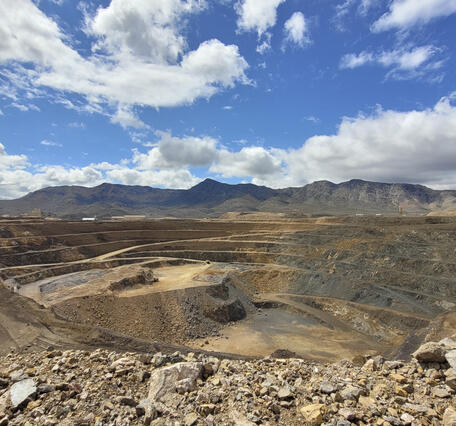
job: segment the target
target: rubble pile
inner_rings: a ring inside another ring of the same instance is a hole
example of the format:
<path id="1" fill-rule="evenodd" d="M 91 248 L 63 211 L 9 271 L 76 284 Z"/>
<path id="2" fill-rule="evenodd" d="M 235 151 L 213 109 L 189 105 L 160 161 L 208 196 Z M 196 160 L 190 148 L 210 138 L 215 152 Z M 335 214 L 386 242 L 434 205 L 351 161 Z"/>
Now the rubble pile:
<path id="1" fill-rule="evenodd" d="M 456 426 L 456 341 L 445 339 L 437 343 L 426 343 L 415 352 L 410 362 L 388 361 L 379 356 L 364 359 L 362 363 L 344 361 L 334 364 L 321 364 L 298 359 L 226 360 L 202 354 L 187 353 L 161 354 L 119 353 L 101 349 L 92 352 L 49 350 L 44 352 L 24 354 L 12 353 L 0 358 L 0 426 L 13 425 L 174 425 L 245 425 L 266 424 L 347 426 L 351 424 L 398 425 L 433 425 Z"/>

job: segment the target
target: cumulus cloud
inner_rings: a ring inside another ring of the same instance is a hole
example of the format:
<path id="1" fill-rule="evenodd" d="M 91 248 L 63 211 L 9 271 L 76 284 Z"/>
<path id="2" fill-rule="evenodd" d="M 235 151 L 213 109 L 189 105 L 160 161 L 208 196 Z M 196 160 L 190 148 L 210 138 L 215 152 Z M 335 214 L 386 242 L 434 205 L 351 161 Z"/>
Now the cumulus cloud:
<path id="1" fill-rule="evenodd" d="M 423 1 L 411 0 L 394 0 L 390 3 L 388 12 L 383 15 L 373 24 L 372 29 L 375 32 L 379 32 L 394 29 L 404 30 L 419 24 L 425 24 L 437 18 L 448 16 L 456 12 L 456 0 L 427 0 Z"/>
<path id="2" fill-rule="evenodd" d="M 243 0 L 236 3 L 235 7 L 239 18 L 237 22 L 238 28 L 241 31 L 256 31 L 259 37 L 263 35 L 269 28 L 275 26 L 277 17 L 277 10 L 278 6 L 286 1 L 284 0 Z"/>
<path id="3" fill-rule="evenodd" d="M 105 49 L 114 55 L 130 55 L 159 63 L 176 62 L 179 56 L 183 54 L 186 44 L 184 37 L 179 32 L 180 20 L 182 16 L 199 12 L 206 7 L 206 1 L 190 0 L 163 0 L 157 1 L 133 0 L 112 0 L 108 7 L 104 8 L 100 7 L 95 15 L 87 18 L 87 32 L 100 38 L 97 47 L 99 49 Z"/>
<path id="4" fill-rule="evenodd" d="M 131 106 L 169 107 L 190 104 L 199 98 L 208 98 L 220 91 L 238 84 L 249 84 L 245 73 L 248 65 L 236 45 L 226 45 L 216 39 L 204 41 L 194 51 L 188 51 L 185 39 L 179 32 L 189 14 L 196 13 L 204 9 L 206 2 L 194 0 L 164 0 L 159 2 L 124 0 L 113 0 L 108 7 L 98 9 L 94 15 L 86 17 L 86 30 L 95 40 L 92 46 L 93 54 L 84 58 L 71 46 L 71 42 L 54 21 L 43 13 L 32 0 L 3 0 L 0 4 L 0 63 L 9 67 L 9 82 L 16 90 L 15 97 L 19 89 L 26 90 L 29 97 L 33 95 L 33 90 L 45 87 L 58 91 L 55 96 L 67 107 L 92 112 L 104 112 L 106 106 L 110 108 L 115 107 L 114 121 L 126 126 L 141 127 L 141 122 L 131 114 Z M 76 105 L 67 99 L 61 97 L 61 92 L 82 95 L 87 105 Z M 24 63 L 32 65 L 25 68 Z"/>
<path id="5" fill-rule="evenodd" d="M 187 189 L 195 185 L 201 181 L 201 179 L 196 177 L 187 169 L 175 170 L 144 170 L 142 171 L 125 167 L 119 167 L 107 172 L 106 177 L 108 181 L 131 185 L 135 185 L 171 188 Z"/>
<path id="6" fill-rule="evenodd" d="M 68 185 L 95 185 L 102 182 L 102 173 L 92 167 L 70 168 L 66 168 L 62 166 L 33 166 L 25 155 L 12 155 L 7 153 L 3 144 L 0 144 L 0 198 L 17 198 L 27 193 L 47 186 Z"/>
<path id="7" fill-rule="evenodd" d="M 18 170 L 23 169 L 29 165 L 28 158 L 24 155 L 13 155 L 7 154 L 5 147 L 1 142 L 0 145 L 0 163 L 1 169 L 6 170 Z"/>
<path id="8" fill-rule="evenodd" d="M 431 60 L 441 51 L 430 44 L 425 46 L 415 47 L 411 49 L 403 48 L 390 51 L 386 51 L 375 53 L 364 51 L 358 54 L 347 54 L 342 57 L 340 64 L 340 68 L 345 69 L 353 69 L 368 64 L 375 64 L 392 69 L 391 75 L 395 77 L 414 77 L 423 75 L 425 72 L 434 71 L 441 67 L 443 61 L 435 61 Z M 416 73 L 421 69 L 422 73 Z"/>
<path id="9" fill-rule="evenodd" d="M 235 177 L 251 177 L 264 178 L 265 176 L 276 175 L 281 169 L 281 160 L 275 156 L 273 152 L 262 147 L 254 146 L 242 148 L 239 152 L 231 152 L 224 149 L 220 151 L 217 163 L 211 166 L 210 171 L 221 175 L 226 178 Z"/>
<path id="10" fill-rule="evenodd" d="M 456 108 L 453 104 L 456 99 L 456 93 L 440 100 L 433 108 L 417 111 L 402 112 L 378 109 L 376 113 L 370 116 L 361 115 L 355 118 L 344 118 L 336 134 L 331 136 L 316 136 L 307 140 L 299 150 L 289 152 L 287 157 L 288 179 L 299 185 L 309 181 L 327 179 L 339 182 L 354 178 L 359 178 L 377 181 L 418 183 L 434 186 L 456 187 Z"/>
<path id="11" fill-rule="evenodd" d="M 285 23 L 284 27 L 285 33 L 285 41 L 302 47 L 306 45 L 311 43 L 310 35 L 309 31 L 308 24 L 302 12 L 295 12 Z"/>
<path id="12" fill-rule="evenodd" d="M 164 132 L 158 132 L 160 139 L 154 147 L 146 153 L 141 153 L 134 149 L 133 162 L 139 170 L 156 169 L 165 169 L 187 167 L 201 167 L 210 165 L 217 160 L 218 156 L 217 141 L 209 137 L 182 137 L 184 138 L 173 137 L 170 133 Z"/>

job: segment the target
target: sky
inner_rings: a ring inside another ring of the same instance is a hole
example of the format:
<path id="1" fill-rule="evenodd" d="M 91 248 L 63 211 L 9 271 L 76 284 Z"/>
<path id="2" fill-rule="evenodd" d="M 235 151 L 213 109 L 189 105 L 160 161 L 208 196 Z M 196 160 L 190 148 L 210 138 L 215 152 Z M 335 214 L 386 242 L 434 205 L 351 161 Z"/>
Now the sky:
<path id="1" fill-rule="evenodd" d="M 207 177 L 229 183 L 249 182 L 276 188 L 299 186 L 318 180 L 340 182 L 352 179 L 423 184 L 436 189 L 456 188 L 456 0 L 0 0 L 0 199 L 11 199 L 48 186 L 72 185 L 95 186 L 105 182 L 171 188 L 189 188 Z"/>

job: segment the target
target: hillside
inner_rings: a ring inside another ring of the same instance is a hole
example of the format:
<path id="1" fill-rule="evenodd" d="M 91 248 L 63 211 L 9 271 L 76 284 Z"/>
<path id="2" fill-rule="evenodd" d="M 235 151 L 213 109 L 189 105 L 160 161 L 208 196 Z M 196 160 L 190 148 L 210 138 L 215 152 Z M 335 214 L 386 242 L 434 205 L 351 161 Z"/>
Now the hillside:
<path id="1" fill-rule="evenodd" d="M 116 185 L 107 183 L 91 188 L 76 186 L 51 187 L 36 191 L 16 200 L 0 200 L 0 214 L 17 215 L 38 208 L 47 214 L 70 218 L 78 218 L 82 216 L 108 217 L 113 215 L 134 214 L 142 214 L 154 217 L 172 216 L 177 217 L 190 217 L 219 216 L 232 211 L 243 212 L 280 212 L 292 214 L 328 214 L 332 215 L 362 213 L 397 213 L 401 206 L 406 213 L 419 214 L 450 209 L 456 205 L 456 191 L 436 191 L 421 185 L 380 183 L 354 180 L 338 184 L 326 181 L 318 181 L 299 188 L 274 189 L 250 184 L 231 185 L 208 179 L 187 190 L 173 190 L 139 186 Z"/>

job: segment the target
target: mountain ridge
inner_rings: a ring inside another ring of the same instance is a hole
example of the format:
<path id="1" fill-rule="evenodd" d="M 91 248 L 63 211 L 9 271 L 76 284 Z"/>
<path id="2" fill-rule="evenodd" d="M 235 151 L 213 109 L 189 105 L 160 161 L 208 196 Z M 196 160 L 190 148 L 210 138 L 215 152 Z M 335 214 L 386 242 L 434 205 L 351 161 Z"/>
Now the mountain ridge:
<path id="1" fill-rule="evenodd" d="M 293 214 L 329 214 L 333 215 L 359 213 L 397 213 L 400 208 L 412 214 L 423 214 L 437 210 L 447 210 L 456 208 L 456 190 L 434 190 L 420 184 L 372 182 L 358 179 L 354 179 L 337 184 L 326 180 L 318 181 L 299 187 L 292 187 L 281 189 L 274 189 L 249 183 L 229 184 L 207 178 L 189 189 L 164 189 L 145 186 L 104 183 L 94 187 L 68 186 L 48 187 L 35 191 L 15 200 L 0 200 L 0 214 L 23 214 L 37 208 L 41 209 L 45 214 L 68 218 L 73 218 L 90 215 L 102 217 L 127 214 L 143 214 L 153 217 L 171 216 L 180 217 L 189 217 L 218 216 L 230 211 L 283 212 Z"/>

